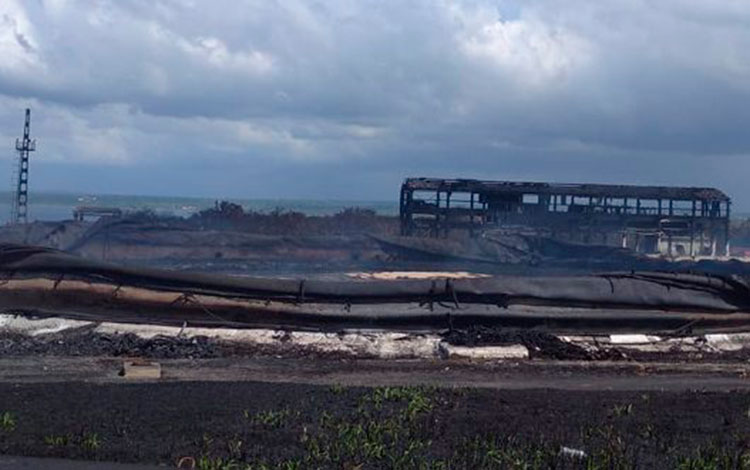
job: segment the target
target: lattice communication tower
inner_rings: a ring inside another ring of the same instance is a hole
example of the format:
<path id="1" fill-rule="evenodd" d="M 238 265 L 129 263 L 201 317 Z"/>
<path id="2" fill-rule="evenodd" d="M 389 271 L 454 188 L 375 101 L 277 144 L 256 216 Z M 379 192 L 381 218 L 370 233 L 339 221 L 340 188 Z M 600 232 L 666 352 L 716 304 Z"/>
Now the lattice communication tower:
<path id="1" fill-rule="evenodd" d="M 35 152 L 36 142 L 30 138 L 30 133 L 31 111 L 27 108 L 25 111 L 25 121 L 23 135 L 22 139 L 16 139 L 16 149 L 19 153 L 18 168 L 17 174 L 18 176 L 14 200 L 12 207 L 11 222 L 16 224 L 27 223 L 28 219 L 28 189 L 29 167 L 29 160 L 30 152 Z"/>

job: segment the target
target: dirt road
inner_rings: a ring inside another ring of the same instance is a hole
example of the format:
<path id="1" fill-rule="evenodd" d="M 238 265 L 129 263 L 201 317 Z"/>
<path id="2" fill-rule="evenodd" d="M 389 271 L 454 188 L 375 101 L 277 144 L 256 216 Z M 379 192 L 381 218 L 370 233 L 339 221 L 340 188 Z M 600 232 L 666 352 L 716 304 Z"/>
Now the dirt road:
<path id="1" fill-rule="evenodd" d="M 750 364 L 725 363 L 711 364 L 557 361 L 477 362 L 454 360 L 425 361 L 415 360 L 349 360 L 259 357 L 255 358 L 188 359 L 166 359 L 158 361 L 162 369 L 162 382 L 232 382 L 243 381 L 354 386 L 407 386 L 418 385 L 504 389 L 613 390 L 625 391 L 652 390 L 686 391 L 691 390 L 750 390 Z M 0 383 L 88 382 L 114 384 L 128 382 L 119 375 L 123 362 L 123 358 L 51 357 L 30 356 L 0 359 Z"/>

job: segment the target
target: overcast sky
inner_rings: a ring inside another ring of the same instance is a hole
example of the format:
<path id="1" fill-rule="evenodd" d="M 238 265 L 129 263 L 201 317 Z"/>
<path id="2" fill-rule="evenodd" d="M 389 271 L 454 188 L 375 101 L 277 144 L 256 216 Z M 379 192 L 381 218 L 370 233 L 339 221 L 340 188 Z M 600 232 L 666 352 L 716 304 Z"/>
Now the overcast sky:
<path id="1" fill-rule="evenodd" d="M 8 172 L 12 166 L 14 138 L 21 134 L 24 107 L 32 107 L 32 132 L 39 142 L 31 166 L 31 190 L 218 197 L 348 199 L 395 199 L 400 181 L 407 176 L 465 177 L 542 181 L 693 185 L 721 187 L 735 199 L 737 209 L 750 212 L 750 2 L 746 0 L 584 0 L 550 1 L 336 0 L 0 0 L 0 142 L 5 142 Z"/>

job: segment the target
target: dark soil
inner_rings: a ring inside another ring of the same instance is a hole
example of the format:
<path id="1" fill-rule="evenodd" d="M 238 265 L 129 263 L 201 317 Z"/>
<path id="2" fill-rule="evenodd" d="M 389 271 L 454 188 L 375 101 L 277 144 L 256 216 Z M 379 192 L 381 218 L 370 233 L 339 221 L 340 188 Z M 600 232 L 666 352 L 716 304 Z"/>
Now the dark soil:
<path id="1" fill-rule="evenodd" d="M 227 342 L 203 336 L 187 337 L 158 336 L 151 338 L 142 338 L 132 333 L 111 335 L 93 332 L 89 326 L 77 330 L 34 336 L 11 333 L 0 333 L 0 357 L 42 355 L 48 356 L 137 357 L 158 359 L 173 358 L 203 359 L 223 357 L 251 357 L 267 355 L 297 357 L 346 358 L 346 354 L 342 353 L 317 351 L 285 342 L 283 332 L 279 333 L 278 344 L 261 346 Z M 522 344 L 526 346 L 532 359 L 582 360 L 620 360 L 628 357 L 616 350 L 591 351 L 563 341 L 551 334 L 533 330 L 509 330 L 480 327 L 473 327 L 467 330 L 453 330 L 443 335 L 447 342 L 456 345 L 473 346 Z"/>
<path id="2" fill-rule="evenodd" d="M 589 351 L 579 346 L 566 342 L 551 334 L 542 331 L 525 329 L 506 329 L 475 326 L 464 330 L 450 330 L 444 337 L 447 342 L 454 345 L 469 346 L 502 345 L 522 344 L 527 347 L 531 358 L 567 360 L 608 360 L 623 359 L 627 356 L 615 350 Z"/>
<path id="3" fill-rule="evenodd" d="M 185 337 L 163 336 L 158 335 L 152 338 L 143 338 L 131 333 L 121 334 L 103 334 L 92 331 L 92 327 L 84 327 L 76 330 L 67 330 L 63 332 L 33 336 L 15 333 L 0 333 L 0 357 L 38 356 L 87 357 L 135 357 L 157 359 L 205 359 L 225 357 L 245 357 L 270 356 L 325 358 L 343 358 L 349 356 L 342 353 L 318 351 L 285 342 L 285 332 L 278 333 L 279 342 L 273 345 L 254 345 L 224 341 L 204 336 Z"/>
<path id="4" fill-rule="evenodd" d="M 102 334 L 91 331 L 91 326 L 70 331 L 34 336 L 0 332 L 0 357 L 7 356 L 47 355 L 54 356 L 80 356 L 139 357 L 159 359 L 170 358 L 192 358 L 201 359 L 223 357 L 242 357 L 264 355 L 308 356 L 319 357 L 335 357 L 343 354 L 317 352 L 284 342 L 284 333 L 279 333 L 279 342 L 273 346 L 253 346 L 220 341 L 216 339 L 200 336 L 191 338 L 159 336 L 152 338 L 142 338 L 134 334 Z M 555 336 L 541 331 L 491 328 L 478 326 L 463 330 L 453 330 L 443 335 L 449 344 L 469 346 L 523 344 L 529 349 L 531 358 L 566 360 L 598 360 L 624 359 L 624 355 L 614 350 L 593 352 L 561 340 Z"/>
<path id="5" fill-rule="evenodd" d="M 183 338 L 158 336 L 150 339 L 141 338 L 134 334 L 109 335 L 96 333 L 86 328 L 80 330 L 63 334 L 51 334 L 36 336 L 8 333 L 0 334 L 0 357 L 7 356 L 47 355 L 58 356 L 98 356 L 164 358 L 213 358 L 222 356 L 222 350 L 217 341 L 206 337 Z"/>
<path id="6" fill-rule="evenodd" d="M 706 393 L 690 392 L 581 392 L 537 390 L 513 391 L 466 389 L 436 389 L 416 387 L 353 388 L 243 382 L 239 383 L 91 384 L 82 383 L 0 384 L 0 453 L 169 464 L 197 462 L 196 468 L 358 468 L 363 469 L 410 468 L 750 468 L 750 394 L 741 392 Z M 562 447 L 583 451 L 580 455 Z"/>
<path id="7" fill-rule="evenodd" d="M 527 329 L 517 329 L 495 328 L 480 326 L 474 326 L 467 329 L 460 330 L 456 329 L 446 332 L 443 339 L 451 344 L 465 346 L 478 346 L 522 344 L 528 348 L 530 358 L 538 359 L 602 361 L 673 362 L 721 362 L 740 363 L 750 361 L 750 348 L 745 348 L 734 351 L 725 351 L 719 352 L 708 349 L 701 352 L 688 352 L 676 350 L 669 352 L 655 352 L 619 349 L 611 346 L 594 350 L 589 350 L 577 345 L 566 342 L 547 332 Z"/>
<path id="8" fill-rule="evenodd" d="M 56 333 L 33 336 L 14 333 L 0 333 L 0 357 L 38 356 L 87 357 L 136 357 L 156 359 L 198 359 L 271 356 L 278 357 L 344 359 L 353 357 L 345 352 L 328 352 L 316 350 L 285 341 L 285 332 L 278 332 L 278 342 L 272 345 L 254 345 L 230 342 L 202 336 L 190 337 L 158 336 L 151 338 L 142 338 L 134 334 L 103 334 L 92 331 L 92 326 Z M 444 339 L 452 345 L 476 346 L 522 344 L 528 348 L 531 359 L 590 361 L 688 362 L 743 363 L 750 361 L 750 348 L 727 352 L 674 352 L 666 353 L 626 351 L 615 348 L 588 350 L 574 344 L 565 342 L 553 335 L 542 331 L 492 328 L 478 326 L 463 330 L 454 329 L 444 334 Z M 357 359 L 367 359 L 366 355 L 358 354 Z"/>

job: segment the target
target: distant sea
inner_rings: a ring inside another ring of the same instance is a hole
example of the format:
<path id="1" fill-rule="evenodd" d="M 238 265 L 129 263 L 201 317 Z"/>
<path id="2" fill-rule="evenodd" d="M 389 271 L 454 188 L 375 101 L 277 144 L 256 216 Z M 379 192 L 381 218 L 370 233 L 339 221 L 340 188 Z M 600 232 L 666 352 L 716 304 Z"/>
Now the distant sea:
<path id="1" fill-rule="evenodd" d="M 207 198 L 121 195 L 83 194 L 44 192 L 30 192 L 29 197 L 29 221 L 55 221 L 72 219 L 74 208 L 81 205 L 115 207 L 128 211 L 150 210 L 160 215 L 170 215 L 182 217 L 188 217 L 202 210 L 213 207 L 217 199 Z M 382 215 L 398 215 L 398 202 L 384 201 L 331 200 L 257 199 L 224 199 L 234 203 L 241 204 L 246 211 L 250 210 L 267 213 L 275 210 L 300 212 L 310 215 L 330 215 L 347 208 L 355 207 L 373 210 Z M 0 221 L 4 223 L 10 221 L 12 197 L 11 192 L 0 192 Z"/>

